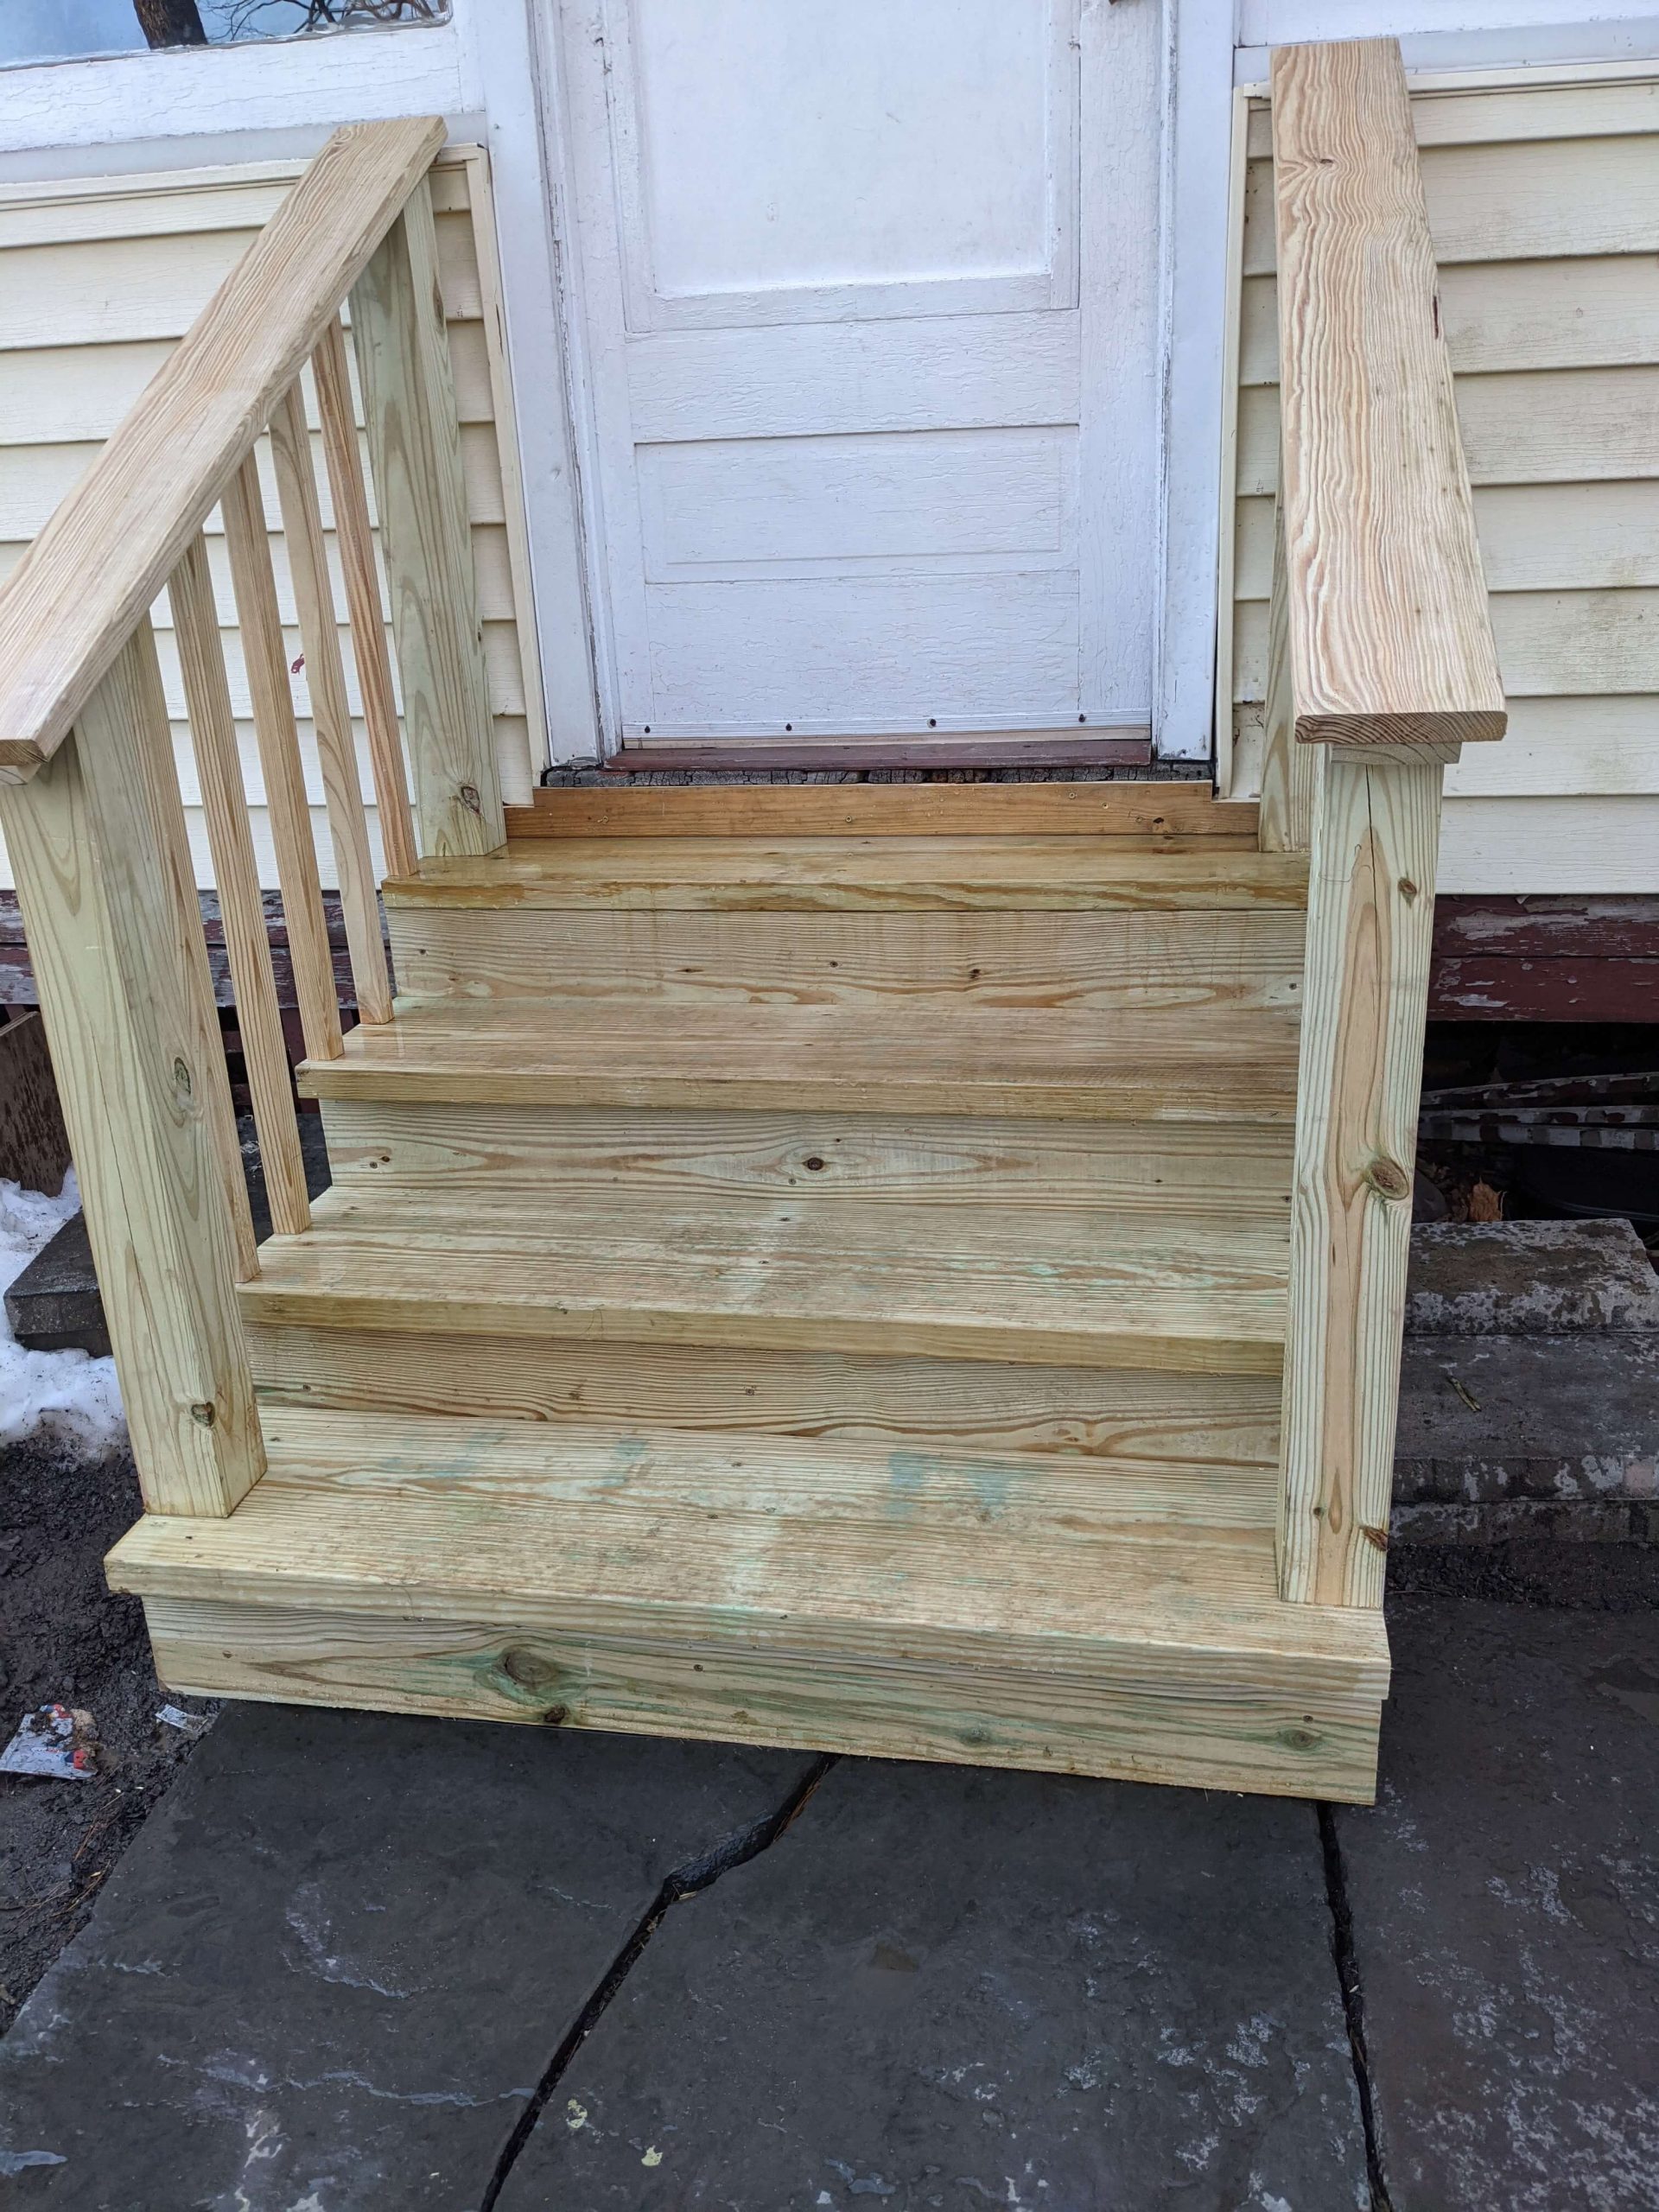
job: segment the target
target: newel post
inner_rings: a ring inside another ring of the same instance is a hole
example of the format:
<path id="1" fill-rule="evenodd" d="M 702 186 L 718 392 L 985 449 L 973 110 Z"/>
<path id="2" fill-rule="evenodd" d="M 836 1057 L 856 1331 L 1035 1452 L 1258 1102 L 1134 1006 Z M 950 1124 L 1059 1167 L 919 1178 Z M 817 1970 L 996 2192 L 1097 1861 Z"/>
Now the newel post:
<path id="1" fill-rule="evenodd" d="M 1309 851 L 1310 875 L 1292 1213 L 1279 1523 L 1281 1593 L 1290 1601 L 1378 1606 L 1384 1580 L 1443 772 L 1463 742 L 1501 738 L 1506 723 L 1403 69 L 1396 42 L 1379 40 L 1275 50 L 1272 67 L 1282 430 L 1262 836 L 1264 846 Z"/>
<path id="2" fill-rule="evenodd" d="M 422 180 L 352 291 L 351 309 L 402 687 L 405 735 L 413 773 L 416 836 L 423 855 L 437 856 L 486 854 L 505 842 L 505 827 L 499 785 L 452 370 L 442 298 L 429 181 Z"/>
<path id="3" fill-rule="evenodd" d="M 227 1516 L 264 1471 L 264 1452 L 235 1299 L 235 1274 L 252 1271 L 226 1200 L 227 1142 L 239 1186 L 228 1090 L 153 638 L 143 619 L 80 712 L 72 734 L 28 784 L 0 785 L 0 822 L 12 863 L 146 1507 L 152 1515 Z"/>

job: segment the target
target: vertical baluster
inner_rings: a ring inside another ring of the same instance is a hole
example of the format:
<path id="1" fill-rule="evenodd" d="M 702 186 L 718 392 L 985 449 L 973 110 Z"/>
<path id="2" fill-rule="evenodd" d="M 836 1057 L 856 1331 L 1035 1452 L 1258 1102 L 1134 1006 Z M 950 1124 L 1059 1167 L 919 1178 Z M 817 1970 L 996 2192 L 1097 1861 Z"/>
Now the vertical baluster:
<path id="1" fill-rule="evenodd" d="M 495 851 L 505 836 L 450 358 L 439 290 L 435 233 L 429 182 L 421 182 L 351 294 L 352 319 L 389 582 L 420 839 L 426 854 L 466 855 Z"/>
<path id="2" fill-rule="evenodd" d="M 226 1516 L 264 1471 L 264 1448 L 233 1291 L 234 1201 L 240 1166 L 165 707 L 149 621 L 142 618 L 58 752 L 26 786 L 0 785 L 0 818 L 16 874 L 145 1503 L 155 1514 Z M 226 1138 L 237 1181 L 226 1178 Z"/>
<path id="3" fill-rule="evenodd" d="M 339 1010 L 263 503 L 254 455 L 250 454 L 220 497 L 297 999 L 307 1054 L 316 1060 L 338 1057 L 342 1050 Z"/>
<path id="4" fill-rule="evenodd" d="M 413 874 L 417 859 L 362 462 L 354 415 L 343 326 L 338 316 L 329 325 L 311 359 L 342 568 L 387 874 L 394 879 Z"/>
<path id="5" fill-rule="evenodd" d="M 273 1228 L 279 1235 L 299 1235 L 309 1224 L 308 1198 L 278 1004 L 206 544 L 198 533 L 169 581 L 169 595 L 238 1021 Z"/>
<path id="6" fill-rule="evenodd" d="M 1268 668 L 1264 714 L 1264 746 L 1258 839 L 1263 851 L 1306 852 L 1309 847 L 1317 768 L 1315 747 L 1300 743 L 1295 735 L 1295 715 L 1290 671 L 1288 594 L 1282 498 L 1275 504 L 1274 543 L 1268 634 Z"/>
<path id="7" fill-rule="evenodd" d="M 381 1024 L 391 1019 L 391 995 L 339 638 L 338 620 L 328 572 L 313 461 L 300 387 L 296 381 L 273 411 L 270 429 L 288 557 L 296 599 L 314 725 L 334 848 L 345 929 L 360 1019 Z"/>

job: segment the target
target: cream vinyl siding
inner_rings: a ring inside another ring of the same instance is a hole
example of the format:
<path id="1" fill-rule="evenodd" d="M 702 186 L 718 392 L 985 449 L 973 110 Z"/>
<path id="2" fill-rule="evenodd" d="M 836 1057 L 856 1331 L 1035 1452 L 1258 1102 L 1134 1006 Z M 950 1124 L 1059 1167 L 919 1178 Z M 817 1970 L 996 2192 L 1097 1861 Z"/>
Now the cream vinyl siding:
<path id="1" fill-rule="evenodd" d="M 210 171 L 0 188 L 0 573 L 8 572 L 276 206 L 301 166 L 264 164 Z M 544 729 L 499 308 L 486 164 L 480 149 L 444 152 L 433 175 L 438 236 L 499 769 L 506 798 L 526 801 L 544 753 Z M 262 780 L 218 511 L 207 531 L 262 881 L 276 883 Z M 168 605 L 164 595 L 153 612 L 199 881 L 212 882 Z M 308 372 L 306 402 L 353 707 L 359 705 L 329 493 Z M 296 705 L 324 882 L 334 884 L 333 859 L 302 671 L 295 677 Z M 269 453 L 262 442 L 259 460 L 291 666 L 302 652 Z M 361 723 L 357 743 L 365 794 L 372 792 Z M 377 868 L 382 854 L 371 812 Z"/>
<path id="2" fill-rule="evenodd" d="M 1447 773 L 1440 887 L 1447 892 L 1659 891 L 1659 78 L 1537 86 L 1417 91 L 1414 106 L 1441 296 L 1511 728 L 1502 744 L 1469 747 Z M 1230 428 L 1231 511 L 1224 515 L 1220 667 L 1230 672 L 1231 716 L 1218 731 L 1223 789 L 1243 798 L 1258 790 L 1274 506 L 1278 472 L 1277 340 L 1270 120 L 1265 100 L 1249 99 L 1243 110 L 1236 296 L 1236 417 Z"/>

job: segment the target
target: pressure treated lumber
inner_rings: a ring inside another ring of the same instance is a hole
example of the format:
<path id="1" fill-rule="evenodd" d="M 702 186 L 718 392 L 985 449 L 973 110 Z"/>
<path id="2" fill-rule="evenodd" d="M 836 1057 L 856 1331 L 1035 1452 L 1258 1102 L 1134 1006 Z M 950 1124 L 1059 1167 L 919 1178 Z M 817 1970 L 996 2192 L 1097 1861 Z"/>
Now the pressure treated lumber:
<path id="1" fill-rule="evenodd" d="M 204 539 L 199 533 L 186 550 L 168 583 L 169 596 L 223 932 L 272 1227 L 280 1235 L 297 1234 L 309 1224 L 308 1195 L 260 885 L 250 827 L 214 594 Z"/>
<path id="2" fill-rule="evenodd" d="M 1287 1124 L 1032 1119 L 963 1113 L 972 1096 L 953 1101 L 951 1115 L 886 1116 L 835 1109 L 809 1113 L 796 1098 L 770 1109 L 735 1111 L 551 1105 L 543 1099 L 519 1105 L 335 1099 L 324 1103 L 323 1118 L 334 1186 L 404 1194 L 412 1201 L 513 1192 L 529 1206 L 618 1192 L 657 1195 L 664 1202 L 809 1193 L 816 1206 L 842 1202 L 988 1205 L 1027 1211 L 1101 1206 L 1156 1212 L 1180 1210 L 1258 1214 L 1288 1205 L 1291 1144 Z"/>
<path id="3" fill-rule="evenodd" d="M 314 1227 L 305 1236 L 264 1248 L 260 1281 L 244 1287 L 242 1312 L 255 1324 L 812 1350 L 1245 1374 L 1275 1372 L 1280 1366 L 1288 1252 L 1283 1211 L 1255 1219 L 1192 1214 L 1157 1218 L 1087 1211 L 1029 1217 L 983 1210 L 726 1198 L 696 1208 L 621 1196 L 532 1212 L 507 1193 L 493 1205 L 371 1199 L 331 1191 L 314 1206 Z"/>
<path id="4" fill-rule="evenodd" d="M 330 319 L 311 358 L 321 434 L 331 490 L 334 524 L 344 579 L 357 675 L 376 798 L 377 814 L 388 874 L 405 874 L 417 865 L 407 782 L 343 327 L 338 315 Z"/>
<path id="5" fill-rule="evenodd" d="M 259 1476 L 265 1462 L 233 1296 L 234 1252 L 214 1113 L 230 1118 L 215 1020 L 211 1056 L 202 1049 L 213 1002 L 152 639 L 145 621 L 83 706 L 74 736 L 23 790 L 0 785 L 0 823 L 16 874 L 146 1509 L 157 1514 L 226 1515 Z"/>
<path id="6" fill-rule="evenodd" d="M 1265 702 L 1259 830 L 1262 850 L 1306 853 L 1309 848 L 1316 753 L 1297 741 L 1289 650 L 1288 575 L 1285 546 L 1282 503 L 1275 503 L 1267 692 Z"/>
<path id="7" fill-rule="evenodd" d="M 359 1018 L 365 1025 L 391 1020 L 391 994 L 340 640 L 339 616 L 334 602 L 310 440 L 300 387 L 292 385 L 273 410 L 270 435 L 287 556 L 296 604 L 311 715 L 336 867 L 336 877 Z"/>
<path id="8" fill-rule="evenodd" d="M 616 910 L 739 913 L 757 912 L 1207 911 L 1300 909 L 1306 901 L 1306 862 L 1298 855 L 1260 853 L 1243 842 L 1094 837 L 914 837 L 560 839 L 517 842 L 488 858 L 424 861 L 416 876 L 386 882 L 385 898 L 390 906 L 575 908 L 596 905 Z"/>
<path id="9" fill-rule="evenodd" d="M 1204 836 L 1254 842 L 1257 823 L 1255 805 L 1217 802 L 1209 784 L 1196 782 L 907 785 L 849 784 L 812 786 L 539 787 L 531 806 L 507 809 L 509 838 L 581 837 L 901 836 Z"/>
<path id="10" fill-rule="evenodd" d="M 1494 740 L 1504 734 L 1505 713 L 1436 288 L 1437 280 L 1399 46 L 1389 39 L 1275 48 L 1272 64 L 1289 664 L 1297 741 L 1339 744 Z"/>
<path id="11" fill-rule="evenodd" d="M 1153 909 L 1077 913 L 1041 912 L 667 913 L 582 909 L 397 907 L 387 916 L 400 991 L 416 995 L 499 1001 L 532 998 L 566 1007 L 582 1003 L 699 1007 L 886 1007 L 897 1013 L 1068 1009 L 1080 1015 L 1120 1008 L 1185 1007 L 1202 1019 L 1211 1008 L 1295 1007 L 1302 988 L 1303 917 L 1300 909 L 1166 912 Z"/>
<path id="12" fill-rule="evenodd" d="M 1442 771 L 1438 763 L 1363 762 L 1334 750 L 1319 759 L 1313 815 L 1306 991 L 1302 1025 L 1293 1195 L 1290 1288 L 1285 1360 L 1281 1588 L 1288 1601 L 1359 1607 L 1382 1605 L 1429 966 Z"/>
<path id="13" fill-rule="evenodd" d="M 296 995 L 307 1053 L 319 1060 L 338 1054 L 341 1047 L 340 1014 L 276 587 L 261 488 L 254 457 L 250 453 L 225 487 L 220 503 L 289 947 Z"/>
<path id="14" fill-rule="evenodd" d="M 1278 1472 L 1280 1394 L 1279 1376 L 1031 1366 L 1004 1363 L 722 1346 L 717 1357 L 700 1345 L 541 1340 L 529 1355 L 522 1338 L 419 1334 L 253 1323 L 246 1333 L 257 1387 L 264 1404 L 452 1417 L 459 1405 L 481 1421 L 524 1421 L 556 1429 L 585 1423 L 726 1434 L 729 1443 L 758 1433 L 863 1451 L 1028 1452 L 1185 1465 L 1224 1459 Z"/>
<path id="15" fill-rule="evenodd" d="M 479 1105 L 782 1108 L 796 1112 L 893 1113 L 1287 1124 L 1294 1117 L 1297 1033 L 1294 1020 L 1277 1012 L 1209 1010 L 1199 1021 L 1184 1008 L 1114 1011 L 1080 1017 L 1010 1011 L 938 1018 L 915 1007 L 894 1014 L 758 1007 L 664 1012 L 653 1001 L 549 1008 L 540 1001 L 410 1001 L 388 1028 L 353 1031 L 338 1058 L 304 1065 L 299 1080 L 303 1096 Z"/>
<path id="16" fill-rule="evenodd" d="M 424 181 L 411 194 L 352 292 L 352 320 L 402 683 L 404 728 L 413 776 L 418 844 L 429 855 L 488 854 L 505 839 L 448 340 L 443 318 L 430 190 Z"/>
<path id="17" fill-rule="evenodd" d="M 335 132 L 162 366 L 83 479 L 50 519 L 0 591 L 0 779 L 26 779 L 57 747 L 240 462 L 429 164 L 444 136 L 438 118 L 353 125 Z"/>
<path id="18" fill-rule="evenodd" d="M 1250 1787 L 1367 1796 L 1377 1707 L 1388 1675 L 1381 1626 L 1368 1614 L 1282 1606 L 1273 1588 L 1271 1484 L 1257 1471 L 1225 1465 L 1188 1471 L 910 1453 L 860 1459 L 814 1446 L 595 1430 L 585 1434 L 271 1412 L 272 1471 L 231 1522 L 145 1521 L 111 1555 L 111 1580 L 155 1606 L 163 1670 L 176 1687 L 201 1666 L 241 1688 L 264 1669 L 264 1694 L 339 1697 L 357 1664 L 376 1685 L 373 1702 L 779 1741 L 1211 1783 L 1248 1775 Z M 203 1606 L 220 1632 L 214 1659 L 182 1611 Z M 311 1662 L 298 1661 L 304 1620 L 313 1624 Z M 890 1571 L 900 1541 L 908 1571 Z"/>

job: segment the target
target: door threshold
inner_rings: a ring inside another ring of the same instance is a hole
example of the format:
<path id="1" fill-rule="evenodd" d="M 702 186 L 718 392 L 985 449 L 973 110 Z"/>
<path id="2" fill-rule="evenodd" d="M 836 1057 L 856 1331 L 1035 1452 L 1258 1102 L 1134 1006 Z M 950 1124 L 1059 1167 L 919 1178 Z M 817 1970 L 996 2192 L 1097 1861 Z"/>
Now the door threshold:
<path id="1" fill-rule="evenodd" d="M 958 735 L 945 739 L 811 741 L 782 743 L 760 740 L 629 741 L 602 764 L 604 773 L 622 776 L 676 770 L 733 773 L 790 771 L 807 772 L 868 770 L 988 770 L 1000 768 L 1140 766 L 1150 765 L 1153 757 L 1149 730 L 1120 728 L 1109 734 L 1021 737 L 1006 733 L 979 738 Z"/>

